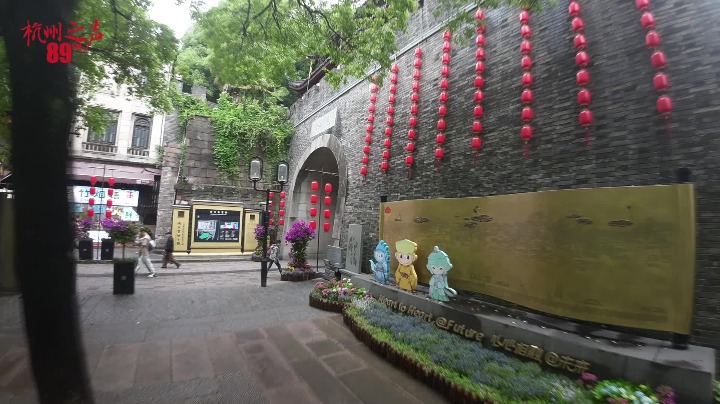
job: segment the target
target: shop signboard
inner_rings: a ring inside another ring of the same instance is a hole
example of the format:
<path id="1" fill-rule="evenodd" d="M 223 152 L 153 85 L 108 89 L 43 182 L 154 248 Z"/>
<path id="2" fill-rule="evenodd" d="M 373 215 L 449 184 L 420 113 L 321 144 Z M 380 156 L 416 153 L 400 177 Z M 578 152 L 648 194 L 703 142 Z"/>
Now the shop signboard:
<path id="1" fill-rule="evenodd" d="M 197 209 L 194 211 L 195 223 L 194 242 L 204 243 L 211 242 L 232 242 L 237 243 L 240 239 L 240 219 L 241 211 L 218 209 Z"/>
<path id="2" fill-rule="evenodd" d="M 114 206 L 122 206 L 137 207 L 138 205 L 140 191 L 136 190 L 127 190 L 115 188 L 112 198 Z M 89 186 L 70 186 L 67 188 L 68 196 L 68 200 L 72 203 L 87 204 L 91 196 Z M 107 193 L 108 188 L 104 188 L 96 187 L 96 194 L 93 196 L 95 200 L 95 204 L 98 205 L 107 201 L 109 196 Z"/>

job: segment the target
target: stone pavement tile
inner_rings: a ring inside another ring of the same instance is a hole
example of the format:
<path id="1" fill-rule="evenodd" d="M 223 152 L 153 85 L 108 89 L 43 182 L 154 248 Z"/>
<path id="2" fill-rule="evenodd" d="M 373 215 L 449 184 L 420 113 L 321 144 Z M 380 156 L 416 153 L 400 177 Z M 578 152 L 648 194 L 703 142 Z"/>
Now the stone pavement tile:
<path id="1" fill-rule="evenodd" d="M 206 343 L 204 338 L 196 338 L 192 339 L 173 339 L 171 343 L 172 367 L 172 381 L 174 382 L 199 378 L 208 378 L 214 375 L 212 365 Z"/>
<path id="2" fill-rule="evenodd" d="M 344 404 L 348 404 L 363 403 L 351 392 L 346 388 L 344 384 L 334 377 L 325 369 L 321 363 L 311 357 L 300 361 L 291 362 L 291 365 L 295 371 L 310 387 L 312 391 L 323 403 Z M 375 403 L 390 403 L 390 401 L 378 401 Z M 367 402 L 369 404 L 374 402 Z"/>
<path id="3" fill-rule="evenodd" d="M 105 404 L 135 404 L 139 403 L 168 404 L 175 404 L 196 398 L 205 396 L 218 394 L 220 391 L 220 385 L 218 380 L 211 378 L 205 378 L 179 382 L 148 386 L 136 387 L 109 392 L 95 392 L 95 402 Z"/>
<path id="4" fill-rule="evenodd" d="M 348 351 L 353 353 L 356 357 L 360 358 L 371 368 L 383 375 L 384 378 L 398 386 L 402 386 L 404 390 L 422 402 L 428 404 L 436 404 L 447 403 L 447 400 L 438 392 L 413 378 L 405 372 L 393 366 L 388 362 L 376 354 L 362 343 L 348 348 Z"/>
<path id="5" fill-rule="evenodd" d="M 306 345 L 315 355 L 319 357 L 339 352 L 342 348 L 338 344 L 331 340 L 327 339 L 325 340 L 317 341 L 306 344 Z"/>
<path id="6" fill-rule="evenodd" d="M 321 361 L 336 375 L 359 370 L 366 368 L 368 366 L 352 354 L 347 352 L 341 352 L 339 353 L 321 358 Z"/>
<path id="7" fill-rule="evenodd" d="M 247 356 L 261 354 L 265 352 L 268 348 L 267 341 L 263 340 L 257 340 L 249 342 L 240 344 L 239 348 L 240 348 L 243 354 Z"/>
<path id="8" fill-rule="evenodd" d="M 262 330 L 256 329 L 252 329 L 254 330 L 240 331 L 234 332 L 238 343 L 241 343 L 249 341 L 261 339 L 265 339 L 265 335 Z"/>
<path id="9" fill-rule="evenodd" d="M 135 376 L 135 386 L 147 386 L 171 382 L 171 349 L 170 340 L 163 341 L 147 342 L 139 345 L 139 355 L 137 363 L 137 368 Z"/>
<path id="10" fill-rule="evenodd" d="M 103 391 L 118 390 L 129 388 L 133 385 L 139 350 L 139 344 L 120 344 L 107 346 L 100 357 L 98 364 L 92 378 L 92 385 L 95 390 Z"/>
<path id="11" fill-rule="evenodd" d="M 237 343 L 235 333 L 225 332 L 220 333 L 214 333 L 206 336 L 206 341 L 214 371 L 216 375 L 234 372 L 247 369 L 246 362 Z"/>
<path id="12" fill-rule="evenodd" d="M 164 340 L 174 338 L 186 338 L 203 337 L 215 330 L 212 324 L 193 324 L 191 325 L 184 325 L 173 327 L 156 327 L 154 326 L 148 329 L 145 340 L 148 341 Z"/>
<path id="13" fill-rule="evenodd" d="M 85 348 L 85 358 L 88 375 L 92 376 L 105 348 L 105 345 L 100 345 L 94 344 L 90 345 L 86 344 L 84 348 Z"/>
<path id="14" fill-rule="evenodd" d="M 33 390 L 34 386 L 34 380 L 31 373 L 28 352 L 26 348 L 13 347 L 0 358 L 0 389 L 11 394 L 22 394 Z"/>
<path id="15" fill-rule="evenodd" d="M 287 327 L 291 334 L 299 341 L 306 344 L 310 342 L 327 339 L 327 337 L 314 323 L 307 321 L 298 322 L 287 324 Z"/>
<path id="16" fill-rule="evenodd" d="M 97 331 L 92 329 L 92 328 L 83 332 L 83 339 L 87 344 L 96 345 L 108 345 L 122 343 L 139 343 L 145 341 L 147 331 L 144 329 L 126 329 L 125 331 L 119 330 L 107 330 Z"/>
<path id="17" fill-rule="evenodd" d="M 287 384 L 278 388 L 266 391 L 265 396 L 267 397 L 269 404 L 286 404 L 290 403 L 307 404 L 323 404 L 312 392 L 306 383 L 300 382 L 301 383 Z"/>
<path id="18" fill-rule="evenodd" d="M 280 387 L 298 380 L 297 376 L 293 372 L 281 354 L 267 341 L 252 342 L 252 344 L 261 344 L 265 347 L 257 353 L 245 356 L 247 357 L 248 367 L 265 389 L 271 389 Z"/>
<path id="19" fill-rule="evenodd" d="M 349 347 L 361 344 L 361 342 L 348 330 L 346 326 L 339 324 L 331 319 L 335 316 L 330 316 L 312 321 L 329 337 L 333 339 L 343 347 Z"/>
<path id="20" fill-rule="evenodd" d="M 311 357 L 310 352 L 290 334 L 286 327 L 282 326 L 277 327 L 267 328 L 263 331 L 268 335 L 268 339 L 275 345 L 290 362 L 308 359 Z"/>
<path id="21" fill-rule="evenodd" d="M 339 377 L 346 386 L 365 403 L 418 403 L 416 399 L 390 382 L 382 375 L 370 369 L 366 369 L 354 372 L 347 373 Z"/>

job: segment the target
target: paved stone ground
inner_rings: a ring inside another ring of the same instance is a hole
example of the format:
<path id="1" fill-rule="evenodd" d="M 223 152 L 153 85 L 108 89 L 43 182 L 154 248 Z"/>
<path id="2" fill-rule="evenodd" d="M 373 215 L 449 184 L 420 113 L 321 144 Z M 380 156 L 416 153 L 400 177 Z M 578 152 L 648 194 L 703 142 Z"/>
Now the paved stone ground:
<path id="1" fill-rule="evenodd" d="M 259 288 L 258 263 L 230 263 L 214 264 L 189 262 L 179 270 L 166 269 L 156 278 L 137 277 L 135 296 L 112 296 L 111 266 L 99 264 L 78 266 L 78 287 L 87 364 L 91 374 L 91 382 L 98 403 L 441 403 L 445 400 L 428 388 L 385 362 L 360 343 L 342 324 L 342 316 L 310 308 L 306 299 L 314 282 L 279 282 L 279 273 L 270 271 L 267 288 Z M 0 297 L 0 403 L 36 402 L 23 333 L 19 298 Z"/>

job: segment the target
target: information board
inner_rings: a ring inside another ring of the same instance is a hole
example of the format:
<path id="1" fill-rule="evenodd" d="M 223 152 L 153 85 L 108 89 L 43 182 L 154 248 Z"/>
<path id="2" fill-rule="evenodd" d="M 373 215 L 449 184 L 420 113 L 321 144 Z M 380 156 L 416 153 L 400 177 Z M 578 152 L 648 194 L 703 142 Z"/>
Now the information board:
<path id="1" fill-rule="evenodd" d="M 205 242 L 239 242 L 240 238 L 240 211 L 235 211 L 219 209 L 197 209 L 194 211 L 195 221 L 195 225 L 194 242 L 202 243 Z"/>

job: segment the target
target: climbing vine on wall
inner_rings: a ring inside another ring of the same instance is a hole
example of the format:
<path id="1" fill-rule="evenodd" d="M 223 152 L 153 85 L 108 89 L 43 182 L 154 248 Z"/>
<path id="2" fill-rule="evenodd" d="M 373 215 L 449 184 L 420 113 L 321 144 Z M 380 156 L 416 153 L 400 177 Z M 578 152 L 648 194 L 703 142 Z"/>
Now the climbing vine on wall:
<path id="1" fill-rule="evenodd" d="M 175 98 L 182 130 L 180 140 L 184 140 L 186 125 L 191 118 L 198 115 L 210 117 L 214 131 L 214 159 L 217 170 L 229 179 L 237 179 L 240 174 L 240 166 L 244 167 L 253 156 L 258 155 L 264 159 L 266 167 L 275 167 L 277 162 L 287 156 L 293 128 L 288 116 L 287 109 L 274 103 L 247 98 L 235 103 L 227 93 L 222 93 L 218 100 L 217 106 L 211 108 L 204 102 L 188 94 L 177 94 Z"/>

